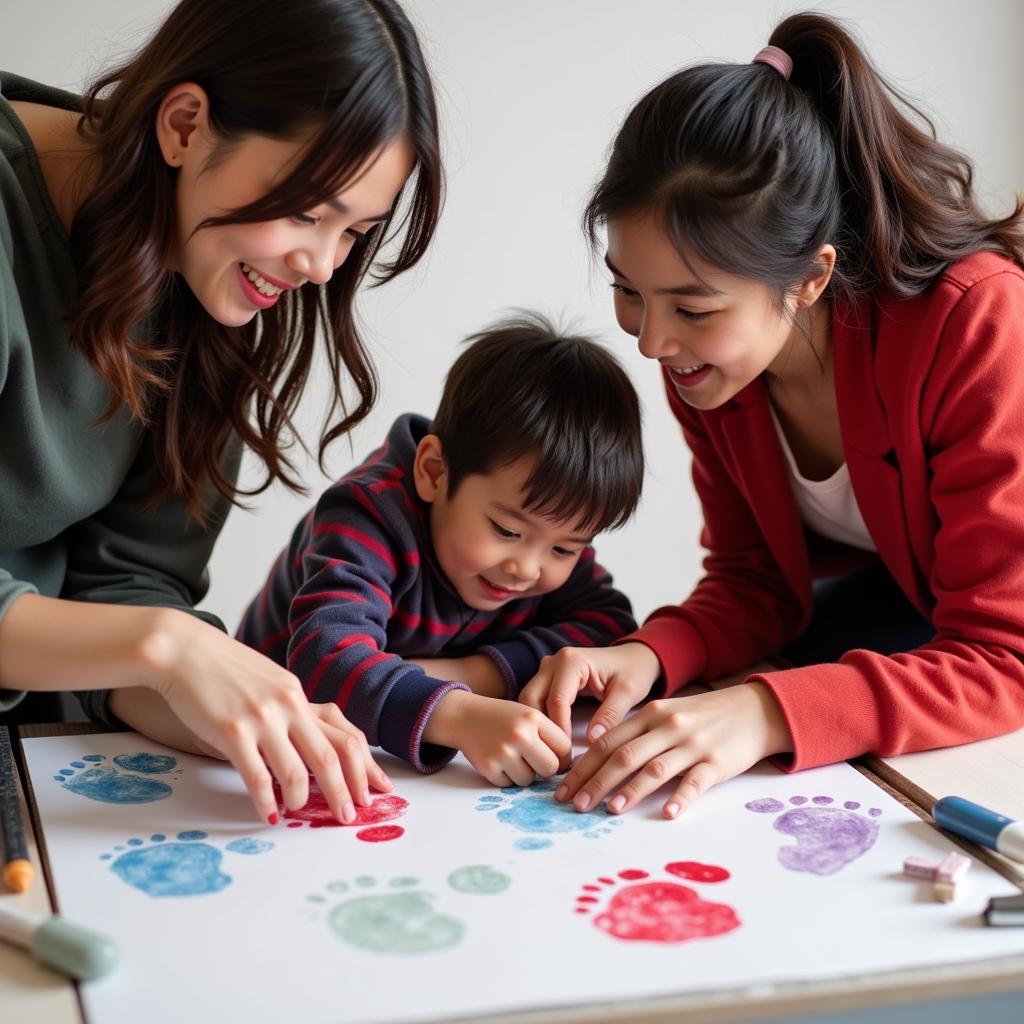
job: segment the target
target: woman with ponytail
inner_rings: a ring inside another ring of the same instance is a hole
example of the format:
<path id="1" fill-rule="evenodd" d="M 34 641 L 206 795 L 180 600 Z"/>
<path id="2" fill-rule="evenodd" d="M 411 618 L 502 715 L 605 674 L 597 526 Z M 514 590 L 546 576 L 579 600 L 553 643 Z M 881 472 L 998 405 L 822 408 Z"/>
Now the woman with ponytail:
<path id="1" fill-rule="evenodd" d="M 194 609 L 207 587 L 206 564 L 224 518 L 241 493 L 236 480 L 240 451 L 247 446 L 267 470 L 260 491 L 275 480 L 299 488 L 288 454 L 295 412 L 321 335 L 333 381 L 335 421 L 320 440 L 320 451 L 370 411 L 376 379 L 353 323 L 352 298 L 386 242 L 400 235 L 393 258 L 374 275 L 384 281 L 416 264 L 434 232 L 441 196 L 438 126 L 432 87 L 415 33 L 395 0 L 182 0 L 135 58 L 101 78 L 83 99 L 0 71 L 0 595 L 0 717 L 30 693 L 76 689 L 93 717 L 119 720 L 163 742 L 228 758 L 240 771 L 261 818 L 278 820 L 271 775 L 279 781 L 287 808 L 304 805 L 312 770 L 335 816 L 347 822 L 388 781 L 370 757 L 364 738 L 333 706 L 312 706 L 291 673 L 227 636 L 217 618 Z M 342 397 L 347 377 L 355 385 L 355 403 Z"/>
<path id="2" fill-rule="evenodd" d="M 585 811 L 602 801 L 619 813 L 674 778 L 662 812 L 672 819 L 709 788 L 769 756 L 792 771 L 871 753 L 886 755 L 964 743 L 1024 726 L 1024 245 L 1020 201 L 1009 216 L 991 220 L 978 207 L 968 158 L 936 140 L 931 124 L 880 76 L 850 33 L 829 17 L 802 13 L 785 19 L 750 65 L 704 64 L 677 73 L 648 93 L 627 116 L 584 217 L 592 243 L 604 226 L 617 321 L 661 367 L 669 402 L 693 455 L 693 476 L 704 513 L 705 574 L 683 604 L 660 609 L 635 633 L 607 650 L 566 650 L 547 660 L 522 697 L 565 723 L 568 705 L 584 688 L 603 700 L 589 727 L 590 749 L 566 777 L 556 796 Z M 653 693 L 658 698 L 623 722 L 625 711 Z"/>

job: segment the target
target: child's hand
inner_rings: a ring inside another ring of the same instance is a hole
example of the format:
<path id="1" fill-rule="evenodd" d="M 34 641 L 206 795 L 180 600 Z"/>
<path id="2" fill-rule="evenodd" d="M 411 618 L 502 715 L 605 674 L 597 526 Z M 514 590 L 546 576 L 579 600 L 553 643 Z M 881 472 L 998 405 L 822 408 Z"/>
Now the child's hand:
<path id="1" fill-rule="evenodd" d="M 593 715 L 587 731 L 588 740 L 593 741 L 620 722 L 625 713 L 646 697 L 661 671 L 657 656 L 644 644 L 635 642 L 607 648 L 564 648 L 553 655 L 543 658 L 538 672 L 522 690 L 519 698 L 520 702 L 546 713 L 567 735 L 571 735 L 571 708 L 578 694 L 584 690 L 601 700 L 602 704 Z"/>
<path id="2" fill-rule="evenodd" d="M 663 806 L 664 816 L 673 819 L 710 787 L 739 774 L 768 755 L 792 750 L 792 739 L 781 709 L 769 689 L 758 682 L 686 697 L 653 701 L 626 721 L 600 737 L 567 775 L 555 796 L 559 801 L 572 800 L 578 811 L 594 808 L 611 790 L 618 790 L 606 805 L 614 813 L 624 812 L 675 776 L 682 776 Z"/>
<path id="3" fill-rule="evenodd" d="M 556 773 L 560 764 L 571 752 L 571 742 L 568 736 L 540 712 L 511 701 L 481 696 L 463 691 L 454 691 L 443 697 L 428 721 L 425 739 L 460 749 L 475 770 L 495 786 L 513 784 L 527 787 L 538 777 L 548 777 Z"/>

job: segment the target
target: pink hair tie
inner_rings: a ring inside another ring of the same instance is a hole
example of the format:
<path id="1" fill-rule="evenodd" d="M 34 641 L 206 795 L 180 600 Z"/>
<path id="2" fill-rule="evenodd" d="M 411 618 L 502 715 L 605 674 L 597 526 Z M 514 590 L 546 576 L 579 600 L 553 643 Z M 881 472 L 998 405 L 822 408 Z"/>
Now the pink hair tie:
<path id="1" fill-rule="evenodd" d="M 752 63 L 761 62 L 773 67 L 785 80 L 789 80 L 793 67 L 792 58 L 782 49 L 772 45 L 767 45 L 753 58 Z"/>

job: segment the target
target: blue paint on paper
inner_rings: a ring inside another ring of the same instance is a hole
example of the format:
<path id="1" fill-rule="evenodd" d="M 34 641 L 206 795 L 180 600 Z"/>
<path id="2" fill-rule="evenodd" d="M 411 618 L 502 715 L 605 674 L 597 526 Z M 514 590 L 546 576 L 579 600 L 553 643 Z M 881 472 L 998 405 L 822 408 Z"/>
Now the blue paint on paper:
<path id="1" fill-rule="evenodd" d="M 207 833 L 199 830 L 188 830 L 177 833 L 176 841 L 166 842 L 166 835 L 157 834 L 152 837 L 153 845 L 146 845 L 141 839 L 131 838 L 125 842 L 131 849 L 117 857 L 111 865 L 111 870 L 126 883 L 154 898 L 206 895 L 221 891 L 233 881 L 232 877 L 221 870 L 222 852 L 211 844 L 203 841 L 208 838 Z M 262 853 L 273 848 L 273 843 L 247 837 L 227 843 L 227 850 L 248 855 Z M 101 860 L 111 859 L 112 854 L 101 855 Z"/>
<path id="2" fill-rule="evenodd" d="M 554 845 L 551 839 L 528 837 L 515 840 L 514 846 L 518 849 L 528 851 L 543 849 L 551 847 Z"/>
<path id="3" fill-rule="evenodd" d="M 226 849 L 232 852 L 248 855 L 260 854 L 273 849 L 274 843 L 268 841 L 247 837 L 231 840 L 226 845 Z"/>
<path id="4" fill-rule="evenodd" d="M 593 825 L 593 820 L 585 815 L 577 812 L 571 803 L 559 804 L 546 795 L 520 797 L 510 805 L 499 810 L 497 817 L 503 823 L 511 826 L 518 831 L 532 833 L 553 833 L 584 832 L 590 830 Z"/>
<path id="5" fill-rule="evenodd" d="M 139 804 L 164 799 L 172 794 L 172 788 L 164 782 L 140 776 L 122 774 L 117 769 L 110 766 L 101 766 L 88 769 L 65 781 L 65 788 L 76 794 L 96 801 L 115 804 Z"/>
<path id="6" fill-rule="evenodd" d="M 126 883 L 153 897 L 204 895 L 222 891 L 233 879 L 220 870 L 222 853 L 211 845 L 196 841 L 166 843 L 124 853 L 111 865 L 111 869 Z"/>
<path id="7" fill-rule="evenodd" d="M 605 808 L 596 808 L 593 814 L 578 813 L 571 803 L 558 803 L 552 796 L 561 783 L 559 779 L 540 780 L 529 787 L 510 786 L 501 789 L 505 797 L 480 797 L 475 809 L 480 811 L 497 809 L 496 819 L 518 831 L 539 835 L 573 833 L 580 834 L 589 839 L 596 839 L 611 834 L 611 826 L 622 826 L 622 819 L 609 817 Z M 550 840 L 539 844 L 516 842 L 518 849 L 540 849 L 551 845 Z"/>
<path id="8" fill-rule="evenodd" d="M 127 770 L 147 774 L 164 774 L 174 769 L 177 765 L 177 759 L 171 756 L 141 752 L 134 754 L 124 754 L 118 755 L 113 758 L 114 763 Z"/>
<path id="9" fill-rule="evenodd" d="M 97 763 L 106 760 L 103 755 L 86 755 L 71 763 L 73 767 L 61 769 L 54 779 L 75 794 L 101 802 L 119 804 L 132 804 L 147 803 L 167 798 L 174 791 L 167 783 L 147 776 L 170 773 L 177 765 L 176 757 L 139 752 L 134 754 L 120 754 L 113 758 L 114 765 Z"/>

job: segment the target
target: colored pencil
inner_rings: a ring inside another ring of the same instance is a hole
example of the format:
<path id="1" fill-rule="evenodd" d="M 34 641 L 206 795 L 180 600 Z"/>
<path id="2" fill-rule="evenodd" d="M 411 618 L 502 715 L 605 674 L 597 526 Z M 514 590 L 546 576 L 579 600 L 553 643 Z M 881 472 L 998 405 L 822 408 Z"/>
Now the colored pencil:
<path id="1" fill-rule="evenodd" d="M 28 857 L 26 836 L 20 810 L 14 757 L 7 728 L 0 726 L 0 826 L 3 832 L 3 880 L 9 891 L 20 892 L 27 890 L 32 881 L 34 873 Z"/>

